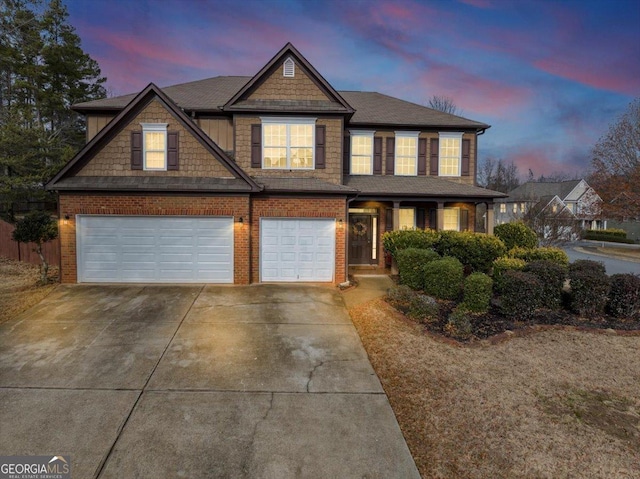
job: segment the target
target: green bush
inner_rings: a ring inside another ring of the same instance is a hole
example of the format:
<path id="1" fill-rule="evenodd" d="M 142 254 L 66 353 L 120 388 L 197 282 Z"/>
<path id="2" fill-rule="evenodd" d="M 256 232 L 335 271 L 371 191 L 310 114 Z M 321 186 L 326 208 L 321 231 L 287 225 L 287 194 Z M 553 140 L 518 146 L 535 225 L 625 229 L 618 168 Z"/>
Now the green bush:
<path id="1" fill-rule="evenodd" d="M 422 322 L 429 322 L 438 318 L 439 307 L 437 303 L 433 298 L 413 290 L 409 287 L 405 285 L 401 285 L 389 289 L 387 296 L 387 302 L 410 318 Z"/>
<path id="2" fill-rule="evenodd" d="M 495 236 L 502 240 L 508 250 L 518 247 L 529 249 L 535 248 L 538 244 L 538 240 L 536 232 L 521 222 L 513 222 L 511 223 L 505 223 L 495 226 L 494 231 Z"/>
<path id="3" fill-rule="evenodd" d="M 632 274 L 616 274 L 611 276 L 611 286 L 608 299 L 608 311 L 612 316 L 634 319 L 640 317 L 640 276 Z"/>
<path id="4" fill-rule="evenodd" d="M 603 312 L 607 303 L 610 287 L 610 278 L 605 274 L 604 264 L 593 261 L 587 260 L 573 262 L 569 267 L 570 293 L 569 301 L 571 309 L 583 316 L 586 316 L 598 313 Z"/>
<path id="5" fill-rule="evenodd" d="M 636 242 L 632 239 L 626 238 L 626 233 L 624 230 L 614 230 L 613 229 L 614 233 L 610 233 L 611 230 L 587 230 L 584 235 L 584 239 L 598 241 L 614 242 L 618 243 L 633 244 Z M 621 231 L 623 234 L 618 233 L 618 231 Z"/>
<path id="6" fill-rule="evenodd" d="M 382 236 L 382 242 L 384 249 L 390 253 L 395 259 L 398 251 L 406 248 L 431 249 L 437 241 L 439 237 L 439 233 L 432 230 L 398 230 L 386 232 Z"/>
<path id="7" fill-rule="evenodd" d="M 535 275 L 519 271 L 512 271 L 510 270 L 503 273 L 503 280 L 504 284 L 501 299 L 501 309 L 502 313 L 517 320 L 525 320 L 530 319 L 541 305 L 542 291 L 542 283 Z"/>
<path id="8" fill-rule="evenodd" d="M 492 276 L 494 283 L 494 290 L 499 293 L 503 290 L 503 276 L 504 272 L 509 270 L 522 271 L 527 263 L 521 259 L 504 256 L 493 261 L 492 272 Z"/>
<path id="9" fill-rule="evenodd" d="M 423 267 L 425 263 L 441 257 L 433 250 L 429 249 L 407 248 L 397 251 L 396 258 L 399 272 L 400 282 L 414 289 L 422 289 L 424 281 L 423 276 Z"/>
<path id="10" fill-rule="evenodd" d="M 463 265 L 458 259 L 450 257 L 445 257 L 441 259 L 432 261 L 424 265 L 423 269 L 424 279 L 424 292 L 439 299 L 455 300 L 459 297 L 464 275 L 463 270 Z"/>
<path id="11" fill-rule="evenodd" d="M 416 292 L 409 287 L 405 285 L 401 285 L 390 288 L 387 294 L 387 301 L 396 309 L 400 311 L 405 314 L 409 312 L 410 306 L 412 299 Z"/>
<path id="12" fill-rule="evenodd" d="M 542 247 L 530 249 L 516 247 L 509 251 L 508 256 L 515 258 L 521 259 L 528 263 L 534 261 L 547 260 L 565 266 L 569 264 L 569 259 L 567 254 L 562 249 L 553 247 Z"/>
<path id="13" fill-rule="evenodd" d="M 597 230 L 592 230 L 590 229 L 585 231 L 585 235 L 587 236 L 591 234 L 595 234 L 603 236 L 613 237 L 625 239 L 627 238 L 627 233 L 625 230 L 621 229 L 609 228 L 611 229 Z"/>
<path id="14" fill-rule="evenodd" d="M 565 281 L 567 277 L 567 269 L 566 267 L 547 260 L 533 261 L 525 266 L 524 272 L 530 273 L 536 276 L 542 282 L 542 306 L 551 309 L 559 309 L 562 304 L 562 292 Z"/>
<path id="15" fill-rule="evenodd" d="M 435 249 L 441 256 L 449 256 L 457 258 L 463 265 L 468 266 L 474 271 L 476 271 L 488 273 L 494 260 L 506 253 L 506 248 L 501 240 L 493 236 L 480 233 L 468 232 L 446 231 L 441 231 L 439 240 L 435 245 Z"/>
<path id="16" fill-rule="evenodd" d="M 488 311 L 492 295 L 493 281 L 487 274 L 476 272 L 468 276 L 464 281 L 463 302 L 461 306 L 469 311 L 483 313 Z"/>
<path id="17" fill-rule="evenodd" d="M 444 332 L 448 335 L 456 339 L 463 340 L 469 339 L 472 335 L 472 330 L 471 313 L 463 307 L 459 306 L 452 311 L 444 328 Z"/>

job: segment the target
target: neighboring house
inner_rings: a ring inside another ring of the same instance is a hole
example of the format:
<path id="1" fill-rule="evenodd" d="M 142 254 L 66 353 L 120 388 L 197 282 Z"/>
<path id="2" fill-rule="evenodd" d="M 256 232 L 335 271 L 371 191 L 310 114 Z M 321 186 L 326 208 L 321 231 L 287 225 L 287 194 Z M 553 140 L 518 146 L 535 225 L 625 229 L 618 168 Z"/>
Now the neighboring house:
<path id="1" fill-rule="evenodd" d="M 559 217 L 572 220 L 576 226 L 582 229 L 605 229 L 607 221 L 602 218 L 602 199 L 584 179 L 558 182 L 528 182 L 516 188 L 508 193 L 508 198 L 497 199 L 494 206 L 496 224 L 500 224 L 524 219 L 528 215 L 545 215 L 549 217 Z"/>
<path id="2" fill-rule="evenodd" d="M 87 144 L 46 186 L 59 192 L 62 282 L 213 282 L 241 284 L 278 281 L 344 282 L 350 265 L 386 265 L 380 239 L 383 232 L 399 228 L 473 229 L 476 205 L 487 204 L 491 213 L 494 199 L 505 195 L 476 186 L 477 137 L 490 126 L 373 92 L 337 92 L 291 44 L 287 44 L 253 77 L 218 77 L 162 88 L 150 84 L 141 93 L 77 104 L 73 108 L 87 117 Z M 489 233 L 494 220 L 489 218 Z"/>

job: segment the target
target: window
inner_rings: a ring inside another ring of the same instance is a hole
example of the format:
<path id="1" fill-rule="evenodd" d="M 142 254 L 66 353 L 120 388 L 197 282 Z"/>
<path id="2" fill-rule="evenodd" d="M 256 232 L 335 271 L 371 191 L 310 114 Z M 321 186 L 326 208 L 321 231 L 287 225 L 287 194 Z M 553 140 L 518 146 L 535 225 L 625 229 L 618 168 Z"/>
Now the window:
<path id="1" fill-rule="evenodd" d="M 395 147 L 395 175 L 416 176 L 417 174 L 417 148 L 419 132 L 396 132 Z"/>
<path id="2" fill-rule="evenodd" d="M 553 213 L 557 213 L 558 207 L 558 205 L 557 204 L 553 204 L 552 207 L 552 211 Z"/>
<path id="3" fill-rule="evenodd" d="M 263 168 L 268 169 L 314 169 L 314 145 L 315 119 L 284 119 L 262 118 L 263 147 Z"/>
<path id="4" fill-rule="evenodd" d="M 144 170 L 167 170 L 167 124 L 156 124 L 142 123 L 143 137 L 143 165 Z"/>
<path id="5" fill-rule="evenodd" d="M 500 203 L 500 213 L 506 213 L 506 203 Z"/>
<path id="6" fill-rule="evenodd" d="M 283 76 L 286 77 L 294 77 L 295 75 L 295 64 L 292 58 L 288 57 L 283 64 Z"/>
<path id="7" fill-rule="evenodd" d="M 351 167 L 350 172 L 354 175 L 371 175 L 373 167 L 373 141 L 374 131 L 355 131 L 351 130 Z"/>
<path id="8" fill-rule="evenodd" d="M 461 176 L 461 151 L 462 133 L 439 133 L 439 176 Z"/>
<path id="9" fill-rule="evenodd" d="M 444 208 L 443 226 L 443 230 L 448 230 L 459 231 L 460 227 L 460 208 Z"/>
<path id="10" fill-rule="evenodd" d="M 573 207 L 574 207 L 573 203 L 567 203 L 567 207 L 570 212 L 573 212 Z"/>
<path id="11" fill-rule="evenodd" d="M 415 229 L 416 225 L 415 216 L 415 208 L 399 208 L 399 229 L 402 230 L 411 229 Z"/>
<path id="12" fill-rule="evenodd" d="M 517 213 L 518 207 L 517 203 L 513 203 L 513 213 Z"/>
<path id="13" fill-rule="evenodd" d="M 524 213 L 525 211 L 525 203 L 520 203 L 520 211 Z"/>

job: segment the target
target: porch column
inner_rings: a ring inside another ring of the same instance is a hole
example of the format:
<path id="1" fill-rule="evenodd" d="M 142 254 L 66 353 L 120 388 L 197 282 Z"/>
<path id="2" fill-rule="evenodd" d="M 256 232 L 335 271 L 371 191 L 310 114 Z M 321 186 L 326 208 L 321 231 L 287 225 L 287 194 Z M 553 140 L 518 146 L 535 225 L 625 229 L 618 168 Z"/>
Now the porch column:
<path id="1" fill-rule="evenodd" d="M 392 230 L 395 231 L 399 229 L 400 217 L 400 202 L 394 202 L 393 205 L 393 226 Z"/>
<path id="2" fill-rule="evenodd" d="M 491 235 L 493 235 L 494 229 L 494 207 L 493 203 L 486 203 L 487 207 L 486 216 L 486 224 L 485 228 L 486 234 Z"/>
<path id="3" fill-rule="evenodd" d="M 442 231 L 444 228 L 444 202 L 438 202 L 437 205 L 437 212 L 436 216 L 437 222 L 437 231 Z"/>

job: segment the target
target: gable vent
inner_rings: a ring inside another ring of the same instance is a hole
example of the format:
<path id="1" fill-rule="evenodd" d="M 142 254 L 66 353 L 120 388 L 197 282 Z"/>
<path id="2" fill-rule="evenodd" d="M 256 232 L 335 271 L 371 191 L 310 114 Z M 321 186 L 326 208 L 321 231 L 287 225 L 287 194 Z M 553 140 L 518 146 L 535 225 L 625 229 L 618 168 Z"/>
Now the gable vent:
<path id="1" fill-rule="evenodd" d="M 286 77 L 294 77 L 295 75 L 295 64 L 293 60 L 289 57 L 285 61 L 283 65 L 283 76 Z"/>

